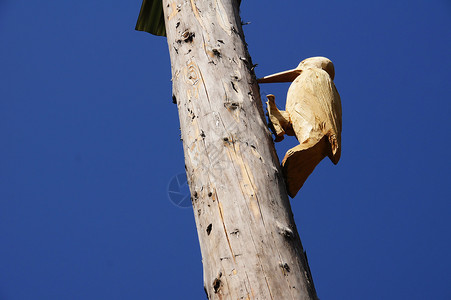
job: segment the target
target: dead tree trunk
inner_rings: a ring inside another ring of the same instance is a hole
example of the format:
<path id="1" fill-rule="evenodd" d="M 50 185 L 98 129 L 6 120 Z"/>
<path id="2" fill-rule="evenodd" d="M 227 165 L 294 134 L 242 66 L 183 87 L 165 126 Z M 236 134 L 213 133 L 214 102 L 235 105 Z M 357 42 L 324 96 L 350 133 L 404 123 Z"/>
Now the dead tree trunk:
<path id="1" fill-rule="evenodd" d="M 163 0 L 167 37 L 172 67 L 173 97 L 177 104 L 181 127 L 187 174 L 203 260 L 204 286 L 209 299 L 317 299 L 308 265 L 294 221 L 271 135 L 267 128 L 253 67 L 244 39 L 237 0 L 196 1 L 192 0 Z"/>

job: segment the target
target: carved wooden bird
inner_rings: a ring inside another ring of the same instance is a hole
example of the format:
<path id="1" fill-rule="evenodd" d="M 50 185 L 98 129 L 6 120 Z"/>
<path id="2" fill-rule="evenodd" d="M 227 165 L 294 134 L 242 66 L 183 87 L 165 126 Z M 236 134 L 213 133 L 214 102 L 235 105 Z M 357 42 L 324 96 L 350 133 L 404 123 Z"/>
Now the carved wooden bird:
<path id="1" fill-rule="evenodd" d="M 285 111 L 279 111 L 275 104 L 273 95 L 268 95 L 267 108 L 270 121 L 273 127 L 276 142 L 283 140 L 284 134 L 295 135 L 300 144 L 288 150 L 282 162 L 282 167 L 289 196 L 294 197 L 317 165 L 325 156 L 329 157 L 334 164 L 338 163 L 341 153 L 342 112 L 340 96 L 333 82 L 334 76 L 334 67 L 331 61 L 324 57 L 314 57 L 303 60 L 295 69 L 263 77 L 257 81 L 261 83 L 292 82 L 288 91 Z"/>

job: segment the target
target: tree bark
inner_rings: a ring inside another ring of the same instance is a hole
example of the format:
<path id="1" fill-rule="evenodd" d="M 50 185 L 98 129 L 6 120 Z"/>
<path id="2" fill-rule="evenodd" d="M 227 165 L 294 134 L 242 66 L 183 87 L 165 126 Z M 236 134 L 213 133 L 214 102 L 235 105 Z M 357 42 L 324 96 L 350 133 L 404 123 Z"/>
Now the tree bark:
<path id="1" fill-rule="evenodd" d="M 316 294 L 305 254 L 296 228 L 271 135 L 267 128 L 253 66 L 244 41 L 237 0 L 198 1 L 194 0 L 163 0 L 167 37 L 172 66 L 173 98 L 178 107 L 185 158 L 185 163 L 202 255 L 205 290 L 209 299 L 316 299 Z"/>

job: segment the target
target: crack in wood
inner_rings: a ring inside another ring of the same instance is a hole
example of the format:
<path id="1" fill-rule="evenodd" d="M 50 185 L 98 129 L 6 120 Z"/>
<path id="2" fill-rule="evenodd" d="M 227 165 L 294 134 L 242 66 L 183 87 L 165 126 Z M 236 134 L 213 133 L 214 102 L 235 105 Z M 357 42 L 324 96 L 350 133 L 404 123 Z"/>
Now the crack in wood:
<path id="1" fill-rule="evenodd" d="M 238 92 L 238 91 L 236 87 L 235 86 L 234 82 L 232 80 L 231 84 L 233 89 L 237 94 Z"/>
<path id="2" fill-rule="evenodd" d="M 206 229 L 207 235 L 210 235 L 212 228 L 212 224 L 210 223 L 207 227 Z"/>
<path id="3" fill-rule="evenodd" d="M 228 235 L 225 223 L 223 214 L 222 205 L 219 200 L 220 199 L 217 199 L 220 216 L 224 231 L 229 248 L 231 252 L 234 263 L 236 263 L 235 256 L 230 242 L 229 235 Z"/>
<path id="4" fill-rule="evenodd" d="M 284 276 L 288 276 L 288 274 L 286 274 L 290 272 L 290 268 L 288 264 L 283 262 L 280 262 L 279 265 L 280 268 L 282 269 Z"/>
<path id="5" fill-rule="evenodd" d="M 269 292 L 270 296 L 271 299 L 274 300 L 271 289 L 268 282 L 266 274 L 264 275 L 266 284 Z"/>
<path id="6" fill-rule="evenodd" d="M 213 284 L 214 293 L 218 293 L 219 292 L 222 285 L 221 283 L 222 283 L 220 278 L 222 277 L 222 272 L 219 272 L 218 276 L 214 279 Z"/>

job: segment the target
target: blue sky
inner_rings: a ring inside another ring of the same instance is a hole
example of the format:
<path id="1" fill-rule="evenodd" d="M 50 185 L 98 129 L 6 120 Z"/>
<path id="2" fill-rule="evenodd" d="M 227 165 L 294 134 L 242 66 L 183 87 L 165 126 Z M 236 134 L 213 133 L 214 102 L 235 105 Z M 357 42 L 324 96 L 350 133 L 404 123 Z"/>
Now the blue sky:
<path id="1" fill-rule="evenodd" d="M 203 299 L 202 265 L 192 210 L 174 205 L 168 197 L 168 187 L 173 177 L 185 172 L 176 106 L 171 101 L 170 63 L 165 39 L 133 30 L 142 0 L 116 1 L 23 1 L 2 0 L 0 4 L 0 294 L 0 300 L 45 299 Z M 292 202 L 293 211 L 310 264 L 319 297 L 325 299 L 451 299 L 450 168 L 450 133 L 451 3 L 446 0 L 424 1 L 277 1 L 242 1 L 242 20 L 252 24 L 245 26 L 245 35 L 258 77 L 295 67 L 303 58 L 321 55 L 334 61 L 336 72 L 335 83 L 341 95 L 343 108 L 343 151 L 340 163 L 336 167 L 326 159 L 318 167 Z M 288 84 L 261 85 L 262 96 L 273 92 L 279 107 L 283 107 Z M 296 142 L 293 138 L 276 145 L 280 157 Z"/>

